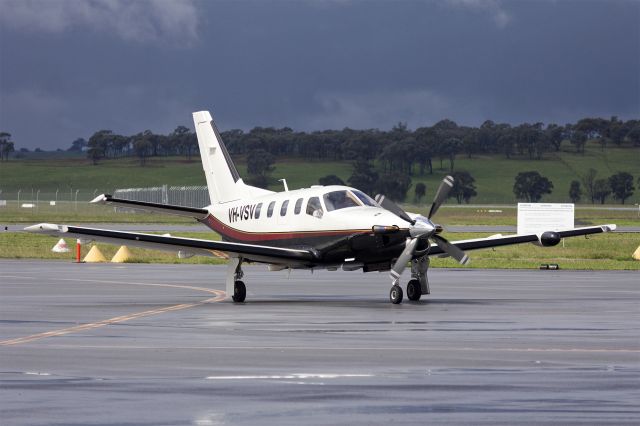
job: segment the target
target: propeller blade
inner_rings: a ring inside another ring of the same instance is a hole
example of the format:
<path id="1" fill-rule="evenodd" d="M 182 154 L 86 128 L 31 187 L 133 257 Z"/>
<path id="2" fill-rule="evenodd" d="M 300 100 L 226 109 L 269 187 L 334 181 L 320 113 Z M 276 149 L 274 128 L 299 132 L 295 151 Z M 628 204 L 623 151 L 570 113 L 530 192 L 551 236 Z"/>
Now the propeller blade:
<path id="1" fill-rule="evenodd" d="M 380 206 L 389 211 L 393 213 L 397 216 L 406 221 L 412 224 L 416 222 L 409 217 L 407 213 L 393 202 L 385 197 L 383 194 L 379 194 L 375 196 L 375 200 Z"/>
<path id="2" fill-rule="evenodd" d="M 459 248 L 444 238 L 436 234 L 435 233 L 432 237 L 435 242 L 439 247 L 453 258 L 457 260 L 460 264 L 465 265 L 470 261 L 469 257 Z"/>
<path id="3" fill-rule="evenodd" d="M 454 178 L 448 174 L 443 180 L 440 185 L 437 191 L 429 213 L 428 215 L 428 219 L 435 215 L 438 210 L 447 198 L 449 192 L 453 186 L 454 182 Z"/>
<path id="4" fill-rule="evenodd" d="M 408 262 L 412 259 L 414 252 L 418 242 L 418 238 L 411 238 L 413 239 L 408 239 L 405 248 L 401 254 L 398 258 L 390 271 L 390 277 L 394 282 L 399 279 L 399 278 L 406 267 Z"/>

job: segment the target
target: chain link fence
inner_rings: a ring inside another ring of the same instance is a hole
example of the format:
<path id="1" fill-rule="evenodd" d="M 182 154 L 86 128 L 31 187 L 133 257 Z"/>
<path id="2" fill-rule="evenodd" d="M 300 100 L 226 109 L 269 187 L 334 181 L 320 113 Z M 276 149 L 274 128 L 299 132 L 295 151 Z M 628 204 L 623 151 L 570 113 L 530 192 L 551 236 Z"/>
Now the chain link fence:
<path id="1" fill-rule="evenodd" d="M 23 217 L 27 218 L 33 215 L 54 213 L 76 215 L 105 215 L 113 209 L 107 209 L 102 205 L 88 203 L 97 196 L 103 193 L 109 193 L 116 197 L 130 200 L 143 201 L 199 208 L 208 206 L 210 202 L 207 186 L 174 186 L 164 185 L 159 187 L 141 188 L 125 188 L 112 190 L 96 189 L 80 189 L 70 188 L 54 190 L 49 189 L 43 190 L 35 188 L 7 190 L 0 189 L 0 220 L 18 220 Z M 135 210 L 118 208 L 117 211 L 131 213 L 142 213 Z"/>
<path id="2" fill-rule="evenodd" d="M 209 194 L 206 186 L 174 186 L 162 185 L 164 186 L 145 188 L 136 188 L 116 189 L 113 194 L 114 197 L 123 199 L 175 205 L 189 207 L 201 208 L 209 205 L 210 201 Z"/>

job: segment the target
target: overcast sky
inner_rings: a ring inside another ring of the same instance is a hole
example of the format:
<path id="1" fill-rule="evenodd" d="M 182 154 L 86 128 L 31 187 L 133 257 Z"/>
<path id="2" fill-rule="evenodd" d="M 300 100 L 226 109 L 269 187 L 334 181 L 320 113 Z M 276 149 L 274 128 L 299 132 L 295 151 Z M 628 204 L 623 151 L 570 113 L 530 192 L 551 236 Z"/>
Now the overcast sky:
<path id="1" fill-rule="evenodd" d="M 355 1 L 343 0 L 297 1 L 58 1 L 0 0 L 0 131 L 11 132 L 17 147 L 66 148 L 78 137 L 88 138 L 95 130 L 108 129 L 127 135 L 147 129 L 166 134 L 181 124 L 192 128 L 191 111 L 210 109 L 221 129 L 241 128 L 247 130 L 255 126 L 288 126 L 301 130 L 350 127 L 387 129 L 399 121 L 406 121 L 411 129 L 449 118 L 461 124 L 479 126 L 485 119 L 513 123 L 544 121 L 563 124 L 587 116 L 640 118 L 640 1 L 493 1 L 465 0 L 433 1 Z"/>

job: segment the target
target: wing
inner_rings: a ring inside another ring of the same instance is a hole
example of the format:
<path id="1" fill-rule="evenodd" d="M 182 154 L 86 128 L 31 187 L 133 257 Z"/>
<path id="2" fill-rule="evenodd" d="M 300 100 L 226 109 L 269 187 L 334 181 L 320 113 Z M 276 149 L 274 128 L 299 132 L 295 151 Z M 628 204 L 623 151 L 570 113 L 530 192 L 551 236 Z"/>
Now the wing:
<path id="1" fill-rule="evenodd" d="M 249 261 L 264 263 L 284 264 L 290 266 L 312 266 L 316 264 L 317 257 L 313 251 L 296 249 L 272 247 L 259 245 L 197 239 L 129 232 L 41 223 L 37 225 L 26 227 L 25 231 L 34 233 L 75 238 L 91 241 L 98 241 L 113 244 L 119 244 L 150 249 L 178 252 L 184 252 L 195 255 L 216 256 L 221 252 L 234 257 L 240 256 Z"/>
<path id="2" fill-rule="evenodd" d="M 557 244 L 564 238 L 601 233 L 610 232 L 616 230 L 616 225 L 611 224 L 588 227 L 578 228 L 562 231 L 549 231 L 539 234 L 517 235 L 506 236 L 498 235 L 484 238 L 456 241 L 451 243 L 464 251 L 466 251 L 525 243 L 534 243 L 543 246 L 553 246 Z M 429 256 L 435 256 L 447 254 L 434 243 L 429 250 Z"/>
<path id="3" fill-rule="evenodd" d="M 139 201 L 130 200 L 115 198 L 108 194 L 102 194 L 91 201 L 91 203 L 98 204 L 106 204 L 133 209 L 160 213 L 185 217 L 190 217 L 199 220 L 203 219 L 210 213 L 205 209 L 188 207 Z"/>

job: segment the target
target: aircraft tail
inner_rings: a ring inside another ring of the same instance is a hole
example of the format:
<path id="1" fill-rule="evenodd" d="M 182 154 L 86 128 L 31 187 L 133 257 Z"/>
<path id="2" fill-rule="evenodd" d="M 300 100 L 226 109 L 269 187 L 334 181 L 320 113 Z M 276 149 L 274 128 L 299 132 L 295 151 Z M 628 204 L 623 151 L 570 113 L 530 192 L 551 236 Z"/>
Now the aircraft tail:
<path id="1" fill-rule="evenodd" d="M 262 195 L 271 192 L 244 184 L 222 140 L 209 111 L 193 112 L 193 117 L 204 171 L 210 198 L 212 204 L 224 203 L 254 196 Z"/>

